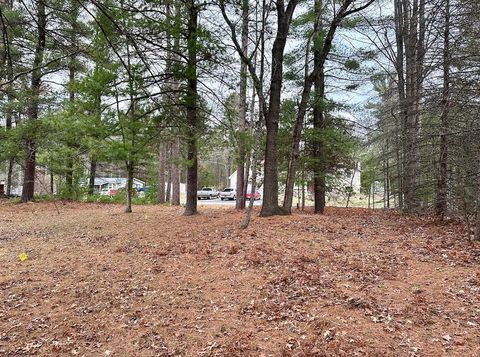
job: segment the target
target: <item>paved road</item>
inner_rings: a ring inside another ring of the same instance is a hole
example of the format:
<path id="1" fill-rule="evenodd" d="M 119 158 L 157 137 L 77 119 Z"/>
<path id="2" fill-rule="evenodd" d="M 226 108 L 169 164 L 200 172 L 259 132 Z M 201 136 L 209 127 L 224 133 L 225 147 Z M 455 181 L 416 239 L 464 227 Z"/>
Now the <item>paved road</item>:
<path id="1" fill-rule="evenodd" d="M 218 198 L 216 199 L 206 200 L 203 199 L 198 201 L 198 204 L 201 205 L 218 205 L 235 206 L 235 200 L 228 200 L 222 201 L 222 200 Z M 261 206 L 262 204 L 262 200 L 256 200 L 258 201 L 254 201 L 254 205 L 257 206 Z M 247 207 L 248 205 L 248 200 L 247 202 Z"/>

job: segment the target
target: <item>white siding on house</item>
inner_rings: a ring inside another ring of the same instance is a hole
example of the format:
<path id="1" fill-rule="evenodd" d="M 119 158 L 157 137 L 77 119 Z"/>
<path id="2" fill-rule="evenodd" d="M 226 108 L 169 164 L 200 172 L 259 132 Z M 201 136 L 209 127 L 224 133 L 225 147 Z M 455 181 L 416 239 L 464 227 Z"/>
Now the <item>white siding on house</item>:
<path id="1" fill-rule="evenodd" d="M 237 171 L 234 171 L 229 177 L 229 187 L 236 188 L 237 180 Z M 258 186 L 260 187 L 257 186 L 256 191 L 259 191 L 261 194 L 263 191 L 263 185 Z M 262 176 L 258 175 L 257 176 L 257 183 L 262 180 Z M 247 187 L 247 191 L 248 193 L 251 189 L 251 185 L 249 182 L 248 186 Z M 249 173 L 249 181 L 250 183 L 251 176 L 251 170 Z"/>

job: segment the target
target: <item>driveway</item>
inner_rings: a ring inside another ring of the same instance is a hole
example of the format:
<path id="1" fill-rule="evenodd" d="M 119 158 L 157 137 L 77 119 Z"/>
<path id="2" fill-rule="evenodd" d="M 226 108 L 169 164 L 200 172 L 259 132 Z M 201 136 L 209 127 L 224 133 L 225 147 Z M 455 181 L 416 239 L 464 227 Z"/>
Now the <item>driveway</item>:
<path id="1" fill-rule="evenodd" d="M 235 200 L 225 200 L 223 201 L 219 198 L 215 199 L 208 200 L 206 199 L 198 200 L 198 204 L 201 205 L 216 205 L 235 206 Z M 262 204 L 262 200 L 256 200 L 258 201 L 254 201 L 254 206 L 261 206 Z M 247 200 L 247 208 L 249 203 Z"/>

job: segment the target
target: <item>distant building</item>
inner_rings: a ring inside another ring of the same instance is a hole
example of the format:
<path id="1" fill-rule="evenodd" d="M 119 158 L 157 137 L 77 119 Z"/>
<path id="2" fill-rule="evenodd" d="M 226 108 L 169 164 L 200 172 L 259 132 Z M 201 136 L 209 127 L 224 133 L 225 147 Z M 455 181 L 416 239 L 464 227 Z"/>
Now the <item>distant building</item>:
<path id="1" fill-rule="evenodd" d="M 94 178 L 94 191 L 99 194 L 103 190 L 126 188 L 127 182 L 127 178 L 122 178 L 116 177 L 112 178 Z M 137 190 L 141 188 L 145 187 L 145 182 L 135 178 L 133 178 L 133 187 Z"/>
<path id="2" fill-rule="evenodd" d="M 234 171 L 229 177 L 228 179 L 229 183 L 229 187 L 234 188 L 236 188 L 237 180 L 237 171 Z M 257 184 L 256 191 L 259 191 L 261 194 L 263 191 L 263 176 L 262 176 L 257 173 Z M 248 179 L 249 181 L 247 188 L 248 193 L 251 189 L 251 183 L 250 185 L 252 172 L 250 170 Z"/>
<path id="3" fill-rule="evenodd" d="M 44 195 L 53 193 L 57 193 L 57 184 L 52 179 L 51 174 L 47 168 L 39 166 L 37 166 L 35 173 L 35 188 L 34 195 Z M 23 188 L 23 171 L 19 165 L 14 165 L 12 174 L 12 178 L 11 189 L 10 194 L 16 196 L 21 196 Z M 4 192 L 6 195 L 7 189 L 6 185 L 7 181 L 7 173 L 0 169 L 0 182 L 2 182 L 4 186 Z"/>

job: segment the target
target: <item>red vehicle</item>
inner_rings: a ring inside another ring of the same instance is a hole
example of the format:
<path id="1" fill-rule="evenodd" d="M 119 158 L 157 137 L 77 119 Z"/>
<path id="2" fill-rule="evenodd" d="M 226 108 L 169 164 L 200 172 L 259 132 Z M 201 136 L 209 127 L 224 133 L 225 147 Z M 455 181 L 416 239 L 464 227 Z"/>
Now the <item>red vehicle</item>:
<path id="1" fill-rule="evenodd" d="M 254 200 L 260 200 L 261 198 L 260 192 L 256 191 L 255 190 L 254 198 L 253 196 Z M 251 192 L 247 192 L 246 195 L 246 199 L 249 200 L 251 196 Z"/>

